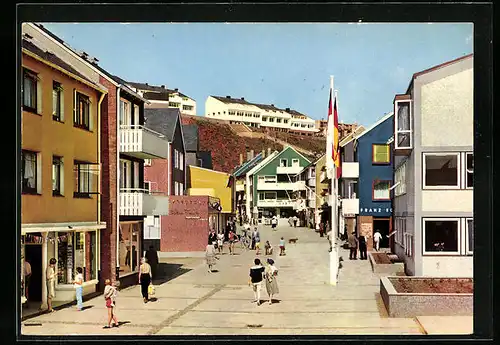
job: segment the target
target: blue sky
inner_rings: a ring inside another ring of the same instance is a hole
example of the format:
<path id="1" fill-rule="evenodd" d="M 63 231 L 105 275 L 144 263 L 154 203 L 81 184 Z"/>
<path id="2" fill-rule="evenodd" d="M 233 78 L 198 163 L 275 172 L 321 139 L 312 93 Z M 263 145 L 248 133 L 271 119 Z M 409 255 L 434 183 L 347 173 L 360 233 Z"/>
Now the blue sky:
<path id="1" fill-rule="evenodd" d="M 60 23 L 43 25 L 75 48 L 98 58 L 100 66 L 126 80 L 177 88 L 197 101 L 198 115 L 204 115 L 205 100 L 210 95 L 242 97 L 251 102 L 275 105 L 282 108 L 293 108 L 315 119 L 327 118 L 330 75 L 334 75 L 335 87 L 338 92 L 339 118 L 341 122 L 355 122 L 368 126 L 391 110 L 394 94 L 405 92 L 413 73 L 473 52 L 472 24 L 394 24 L 359 24 L 355 23 L 319 24 L 270 24 L 264 23 L 248 24 L 200 23 L 173 24 L 149 23 L 128 24 L 112 23 Z"/>

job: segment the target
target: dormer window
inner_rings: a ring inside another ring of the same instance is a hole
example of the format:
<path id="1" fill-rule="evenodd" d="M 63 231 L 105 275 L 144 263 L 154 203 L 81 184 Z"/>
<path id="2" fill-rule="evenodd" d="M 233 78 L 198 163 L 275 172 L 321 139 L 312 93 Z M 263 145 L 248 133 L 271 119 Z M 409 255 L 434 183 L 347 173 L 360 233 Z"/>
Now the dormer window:
<path id="1" fill-rule="evenodd" d="M 394 138 L 395 150 L 411 150 L 413 147 L 412 122 L 412 113 L 411 100 L 409 95 L 397 95 L 394 103 L 395 125 L 395 134 Z"/>

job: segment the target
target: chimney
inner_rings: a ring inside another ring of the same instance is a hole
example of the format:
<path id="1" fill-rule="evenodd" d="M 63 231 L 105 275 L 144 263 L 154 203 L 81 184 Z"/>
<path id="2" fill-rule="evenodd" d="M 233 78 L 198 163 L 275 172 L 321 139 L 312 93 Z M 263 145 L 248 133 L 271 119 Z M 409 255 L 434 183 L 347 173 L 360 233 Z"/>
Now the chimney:
<path id="1" fill-rule="evenodd" d="M 145 83 L 146 86 L 148 86 L 148 83 Z"/>
<path id="2" fill-rule="evenodd" d="M 240 153 L 240 167 L 243 163 L 243 155 L 244 154 Z"/>
<path id="3" fill-rule="evenodd" d="M 240 99 L 244 101 L 246 99 L 244 97 L 240 97 L 242 98 Z"/>
<path id="4" fill-rule="evenodd" d="M 226 98 L 229 99 L 232 97 L 228 95 L 227 94 Z"/>
<path id="5" fill-rule="evenodd" d="M 161 85 L 161 88 L 164 89 L 165 87 L 165 85 Z"/>
<path id="6" fill-rule="evenodd" d="M 286 108 L 286 110 L 285 108 L 286 112 L 290 112 L 290 108 Z"/>
<path id="7" fill-rule="evenodd" d="M 271 104 L 272 107 L 274 107 L 274 104 Z"/>
<path id="8" fill-rule="evenodd" d="M 271 154 L 271 149 L 272 148 L 268 147 L 267 152 L 267 153 L 268 158 Z"/>

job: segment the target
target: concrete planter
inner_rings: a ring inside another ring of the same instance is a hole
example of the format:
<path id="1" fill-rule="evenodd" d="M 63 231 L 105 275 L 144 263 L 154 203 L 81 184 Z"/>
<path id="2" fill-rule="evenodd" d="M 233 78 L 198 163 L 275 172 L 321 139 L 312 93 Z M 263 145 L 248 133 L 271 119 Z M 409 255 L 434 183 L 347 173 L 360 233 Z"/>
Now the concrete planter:
<path id="1" fill-rule="evenodd" d="M 388 264 L 382 264 L 376 263 L 375 259 L 371 253 L 369 253 L 369 259 L 372 269 L 373 272 L 379 274 L 394 275 L 403 274 L 404 276 L 405 270 L 404 263 L 402 262 L 396 262 Z"/>
<path id="2" fill-rule="evenodd" d="M 441 279 L 443 278 L 423 277 L 382 277 L 380 280 L 380 293 L 388 313 L 389 317 L 401 317 L 408 318 L 420 316 L 444 316 L 473 315 L 473 293 L 403 293 L 397 292 L 390 279 L 418 280 Z M 458 280 L 464 278 L 445 278 Z"/>

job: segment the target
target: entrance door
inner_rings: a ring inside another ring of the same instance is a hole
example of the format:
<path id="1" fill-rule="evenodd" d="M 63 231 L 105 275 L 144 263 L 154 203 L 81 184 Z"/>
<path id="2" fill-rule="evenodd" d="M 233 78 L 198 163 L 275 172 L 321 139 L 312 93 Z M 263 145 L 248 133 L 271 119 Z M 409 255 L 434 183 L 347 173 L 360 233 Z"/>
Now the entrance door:
<path id="1" fill-rule="evenodd" d="M 390 219 L 388 218 L 375 218 L 374 216 L 373 223 L 373 235 L 377 229 L 378 230 L 382 236 L 382 238 L 380 244 L 380 248 L 389 248 L 389 240 L 388 236 L 390 232 Z"/>
<path id="2" fill-rule="evenodd" d="M 28 301 L 41 302 L 42 300 L 42 244 L 25 244 L 25 259 L 31 264 L 32 273 L 29 284 L 28 289 Z"/>

